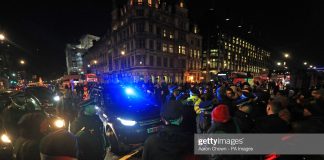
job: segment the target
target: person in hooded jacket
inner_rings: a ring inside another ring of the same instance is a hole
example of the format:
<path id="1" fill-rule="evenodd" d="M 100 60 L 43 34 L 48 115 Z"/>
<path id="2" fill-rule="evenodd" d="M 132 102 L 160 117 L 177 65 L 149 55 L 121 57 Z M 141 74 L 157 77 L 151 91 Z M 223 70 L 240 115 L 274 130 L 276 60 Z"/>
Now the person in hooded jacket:
<path id="1" fill-rule="evenodd" d="M 49 128 L 48 127 L 48 123 L 44 114 L 39 112 L 34 112 L 36 113 L 28 113 L 23 116 L 18 123 L 19 129 L 19 135 L 18 137 L 14 142 L 13 160 L 39 160 L 40 158 L 40 152 L 39 147 L 41 139 L 45 136 Z"/>
<path id="2" fill-rule="evenodd" d="M 193 133 L 187 132 L 181 126 L 183 119 L 182 112 L 183 104 L 177 101 L 170 101 L 162 106 L 161 111 L 161 118 L 164 124 L 160 129 L 158 133 L 150 136 L 145 142 L 143 151 L 142 156 L 142 160 L 184 160 L 189 158 L 187 157 L 193 157 L 193 144 L 194 144 L 193 140 L 194 138 Z"/>
<path id="3" fill-rule="evenodd" d="M 78 138 L 79 144 L 79 160 L 103 160 L 105 156 L 106 152 L 106 143 L 104 130 L 103 125 L 103 123 L 97 114 L 96 106 L 94 101 L 90 99 L 86 101 L 81 104 L 82 109 L 79 115 L 76 119 L 71 125 L 71 132 L 75 134 Z"/>

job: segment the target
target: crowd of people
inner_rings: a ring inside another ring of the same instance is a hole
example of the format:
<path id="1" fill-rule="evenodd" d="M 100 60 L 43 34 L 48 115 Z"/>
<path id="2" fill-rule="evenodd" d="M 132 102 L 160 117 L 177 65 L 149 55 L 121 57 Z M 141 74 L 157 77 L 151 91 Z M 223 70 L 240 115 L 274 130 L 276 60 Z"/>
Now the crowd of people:
<path id="1" fill-rule="evenodd" d="M 209 156 L 201 156 L 193 155 L 193 133 L 208 133 L 212 134 L 223 133 L 324 133 L 324 90 L 320 87 L 314 88 L 305 92 L 287 87 L 283 90 L 279 89 L 266 83 L 256 83 L 252 86 L 247 83 L 232 84 L 225 81 L 221 83 L 193 84 L 183 84 L 179 85 L 175 84 L 158 84 L 151 88 L 162 104 L 161 115 L 164 124 L 159 133 L 148 138 L 144 145 L 143 160 L 184 159 L 205 159 L 228 160 L 245 159 L 249 160 L 260 159 L 266 159 L 267 156 L 223 156 L 219 155 Z M 276 159 L 324 159 L 324 156 L 286 156 L 280 155 Z"/>
<path id="2" fill-rule="evenodd" d="M 161 119 L 163 123 L 157 134 L 152 135 L 145 141 L 142 156 L 142 160 L 187 160 L 196 159 L 203 160 L 207 159 L 224 160 L 233 160 L 240 159 L 253 160 L 266 159 L 266 156 L 247 156 L 219 155 L 201 156 L 193 154 L 194 136 L 195 133 L 208 133 L 212 134 L 225 133 L 324 133 L 324 90 L 320 87 L 315 88 L 306 92 L 292 89 L 288 87 L 284 90 L 277 90 L 269 84 L 263 83 L 256 83 L 252 86 L 247 83 L 232 84 L 226 81 L 222 82 L 173 84 L 161 83 L 154 84 L 150 83 L 144 83 L 136 84 L 137 88 L 143 91 L 146 95 L 154 97 L 161 106 Z M 25 114 L 18 122 L 19 130 L 17 137 L 14 141 L 14 149 L 13 158 L 17 160 L 37 159 L 46 160 L 73 160 L 77 159 L 84 160 L 102 160 L 105 158 L 106 150 L 109 145 L 106 140 L 103 123 L 96 113 L 96 105 L 92 99 L 81 102 L 77 116 L 71 120 L 71 133 L 64 130 L 52 131 L 47 130 L 49 123 L 43 114 L 37 112 Z M 295 160 L 315 157 L 321 159 L 321 156 L 287 156 L 281 155 L 276 159 L 293 159 Z M 79 97 L 83 96 L 81 86 L 76 86 L 76 93 Z"/>

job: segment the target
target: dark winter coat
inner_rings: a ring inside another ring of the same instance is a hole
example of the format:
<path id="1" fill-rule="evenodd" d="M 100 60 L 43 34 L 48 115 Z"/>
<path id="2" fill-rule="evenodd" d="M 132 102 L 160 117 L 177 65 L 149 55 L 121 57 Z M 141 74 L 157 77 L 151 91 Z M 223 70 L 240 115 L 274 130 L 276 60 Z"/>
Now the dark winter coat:
<path id="1" fill-rule="evenodd" d="M 161 128 L 161 129 L 158 133 L 149 137 L 146 141 L 144 145 L 144 148 L 142 156 L 142 160 L 181 160 L 188 156 L 189 154 L 193 155 L 193 134 L 186 132 L 183 131 L 180 127 L 176 126 L 165 126 Z"/>
<path id="2" fill-rule="evenodd" d="M 254 123 L 251 117 L 248 113 L 243 112 L 239 110 L 238 109 L 235 113 L 235 116 L 237 120 L 238 126 L 239 126 L 242 133 L 251 133 L 253 128 Z"/>
<path id="3" fill-rule="evenodd" d="M 95 115 L 89 116 L 81 114 L 71 125 L 71 132 L 75 134 L 78 138 L 79 147 L 80 153 L 79 160 L 103 160 L 105 155 L 106 147 L 105 141 L 104 134 L 103 124 L 99 117 L 100 116 Z"/>
<path id="4" fill-rule="evenodd" d="M 259 133 L 287 133 L 291 130 L 290 129 L 287 123 L 283 120 L 277 115 L 275 114 L 271 114 L 273 115 L 269 115 L 256 121 L 256 126 L 255 124 L 254 132 Z"/>

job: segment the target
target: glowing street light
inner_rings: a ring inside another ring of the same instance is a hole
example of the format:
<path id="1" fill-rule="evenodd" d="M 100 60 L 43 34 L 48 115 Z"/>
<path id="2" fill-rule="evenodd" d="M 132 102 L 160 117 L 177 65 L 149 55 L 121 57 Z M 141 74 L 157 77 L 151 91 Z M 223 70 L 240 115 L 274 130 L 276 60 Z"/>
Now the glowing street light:
<path id="1" fill-rule="evenodd" d="M 97 60 L 94 60 L 94 64 L 97 64 L 98 63 Z"/>
<path id="2" fill-rule="evenodd" d="M 24 60 L 20 60 L 20 64 L 23 65 L 25 64 L 25 61 Z"/>
<path id="3" fill-rule="evenodd" d="M 228 21 L 231 19 L 227 18 L 224 20 Z"/>
<path id="4" fill-rule="evenodd" d="M 318 67 L 314 66 L 313 69 L 316 69 Z"/>
<path id="5" fill-rule="evenodd" d="M 121 52 L 121 55 L 125 55 L 125 51 L 123 49 Z"/>
<path id="6" fill-rule="evenodd" d="M 1 34 L 0 32 L 0 39 L 1 41 L 5 40 L 5 38 L 4 34 Z"/>
<path id="7" fill-rule="evenodd" d="M 280 66 L 282 65 L 281 62 L 277 62 L 277 65 Z"/>
<path id="8" fill-rule="evenodd" d="M 307 65 L 307 62 L 304 62 L 304 65 Z"/>
<path id="9" fill-rule="evenodd" d="M 284 56 L 285 58 L 289 58 L 291 56 L 287 53 L 285 53 Z"/>
<path id="10" fill-rule="evenodd" d="M 313 68 L 313 65 L 310 65 L 310 68 Z"/>
<path id="11" fill-rule="evenodd" d="M 89 68 L 92 66 L 89 64 L 86 66 Z"/>

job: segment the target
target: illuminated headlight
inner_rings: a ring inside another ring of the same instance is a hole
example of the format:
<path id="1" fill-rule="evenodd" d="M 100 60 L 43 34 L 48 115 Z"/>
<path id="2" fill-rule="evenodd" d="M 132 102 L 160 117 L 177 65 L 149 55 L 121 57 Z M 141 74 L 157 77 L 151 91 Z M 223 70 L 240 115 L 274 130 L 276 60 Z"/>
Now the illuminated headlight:
<path id="1" fill-rule="evenodd" d="M 53 99 L 55 100 L 53 101 L 60 101 L 60 97 L 57 95 L 56 96 L 55 95 Z"/>
<path id="2" fill-rule="evenodd" d="M 64 127 L 65 123 L 66 122 L 62 119 L 56 119 L 54 122 L 55 127 L 60 128 Z"/>
<path id="3" fill-rule="evenodd" d="M 1 137 L 1 141 L 4 143 L 11 143 L 11 141 L 7 134 L 2 134 Z"/>
<path id="4" fill-rule="evenodd" d="M 121 119 L 123 118 L 117 118 L 117 120 L 119 120 L 123 125 L 128 126 L 134 126 L 136 123 L 136 121 Z"/>

